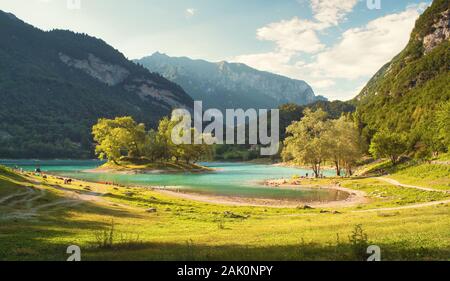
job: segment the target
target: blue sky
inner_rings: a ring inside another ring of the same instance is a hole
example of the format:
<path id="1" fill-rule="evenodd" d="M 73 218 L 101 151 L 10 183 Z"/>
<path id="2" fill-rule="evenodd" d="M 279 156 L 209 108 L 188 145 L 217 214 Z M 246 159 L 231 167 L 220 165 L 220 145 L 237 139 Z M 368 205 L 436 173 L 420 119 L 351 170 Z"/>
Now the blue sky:
<path id="1" fill-rule="evenodd" d="M 245 63 L 256 68 L 304 80 L 312 85 L 316 93 L 332 99 L 346 100 L 354 97 L 376 71 L 405 47 L 415 20 L 432 1 L 426 0 L 380 0 L 381 9 L 368 9 L 367 0 L 126 0 L 81 0 L 80 10 L 67 4 L 78 0 L 0 0 L 0 9 L 14 14 L 25 21 L 45 30 L 60 28 L 86 33 L 103 39 L 132 59 L 143 57 L 157 51 L 173 56 L 185 56 L 213 61 L 225 60 Z"/>

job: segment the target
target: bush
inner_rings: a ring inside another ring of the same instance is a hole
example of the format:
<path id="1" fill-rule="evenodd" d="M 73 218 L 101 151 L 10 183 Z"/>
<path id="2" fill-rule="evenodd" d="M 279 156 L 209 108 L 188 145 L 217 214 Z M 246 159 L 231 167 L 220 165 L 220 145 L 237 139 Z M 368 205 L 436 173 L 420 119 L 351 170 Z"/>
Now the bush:
<path id="1" fill-rule="evenodd" d="M 368 237 L 366 233 L 364 233 L 362 226 L 363 225 L 357 224 L 352 232 L 352 233 L 349 237 L 349 242 L 350 242 L 354 257 L 358 260 L 365 260 L 366 258 L 366 251 L 369 245 L 368 241 Z"/>

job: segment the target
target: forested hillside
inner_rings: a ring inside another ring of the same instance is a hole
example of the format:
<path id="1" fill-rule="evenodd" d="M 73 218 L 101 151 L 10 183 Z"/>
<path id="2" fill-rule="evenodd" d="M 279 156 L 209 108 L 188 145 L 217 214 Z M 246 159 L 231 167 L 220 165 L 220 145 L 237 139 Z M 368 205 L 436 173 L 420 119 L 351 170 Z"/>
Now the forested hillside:
<path id="1" fill-rule="evenodd" d="M 408 135 L 410 149 L 422 145 L 432 145 L 433 140 L 439 135 L 439 128 L 435 123 L 436 115 L 450 100 L 450 0 L 434 0 L 432 4 L 417 21 L 409 42 L 405 49 L 376 74 L 353 102 L 357 105 L 357 116 L 364 136 L 369 141 L 378 130 L 385 130 Z"/>
<path id="2" fill-rule="evenodd" d="M 119 52 L 103 41 L 84 34 L 77 34 L 69 31 L 57 30 L 45 32 L 31 26 L 18 19 L 13 15 L 0 11 L 0 158 L 84 158 L 93 156 L 92 138 L 90 134 L 91 127 L 100 118 L 110 118 L 120 116 L 133 116 L 138 122 L 144 122 L 148 127 L 155 126 L 161 117 L 169 114 L 173 107 L 191 107 L 192 100 L 181 87 L 167 80 L 158 74 L 151 73 L 146 69 L 131 62 Z"/>

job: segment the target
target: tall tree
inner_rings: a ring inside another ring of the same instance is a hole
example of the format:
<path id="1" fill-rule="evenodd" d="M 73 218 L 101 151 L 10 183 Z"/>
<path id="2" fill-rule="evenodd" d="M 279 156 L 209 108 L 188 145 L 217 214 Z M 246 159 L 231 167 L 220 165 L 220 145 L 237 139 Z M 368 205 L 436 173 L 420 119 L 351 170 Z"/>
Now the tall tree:
<path id="1" fill-rule="evenodd" d="M 314 112 L 307 108 L 304 112 L 304 116 L 300 121 L 292 123 L 287 129 L 287 133 L 289 136 L 285 139 L 282 155 L 285 160 L 291 159 L 300 164 L 309 164 L 313 170 L 316 177 L 320 177 L 321 167 L 322 163 L 328 158 L 329 154 L 328 144 L 325 136 L 327 128 L 327 123 L 326 119 L 327 115 L 324 111 L 320 109 Z"/>
<path id="2" fill-rule="evenodd" d="M 406 153 L 407 147 L 407 139 L 405 135 L 387 131 L 388 130 L 383 130 L 376 133 L 373 138 L 370 147 L 369 152 L 376 158 L 388 157 L 395 166 L 398 160 L 402 154 Z"/>
<path id="3" fill-rule="evenodd" d="M 114 119 L 100 119 L 97 124 L 93 126 L 92 135 L 93 133 L 94 140 L 97 144 L 95 150 L 100 159 L 107 159 L 117 163 L 118 159 L 123 156 L 136 157 L 142 155 L 142 150 L 145 144 L 145 126 L 142 124 L 138 124 L 130 117 L 118 117 Z"/>
<path id="4" fill-rule="evenodd" d="M 335 166 L 337 176 L 341 176 L 341 170 L 345 169 L 347 177 L 353 174 L 352 169 L 356 162 L 362 155 L 362 141 L 356 124 L 347 117 L 343 116 L 336 120 L 332 120 L 328 121 L 327 131 L 324 136 L 328 145 L 330 160 L 332 160 Z"/>
<path id="5" fill-rule="evenodd" d="M 450 101 L 448 101 L 448 102 L 441 106 L 441 107 L 437 114 L 437 123 L 439 130 L 439 134 L 443 141 L 443 143 L 447 148 L 449 152 L 450 150 Z"/>

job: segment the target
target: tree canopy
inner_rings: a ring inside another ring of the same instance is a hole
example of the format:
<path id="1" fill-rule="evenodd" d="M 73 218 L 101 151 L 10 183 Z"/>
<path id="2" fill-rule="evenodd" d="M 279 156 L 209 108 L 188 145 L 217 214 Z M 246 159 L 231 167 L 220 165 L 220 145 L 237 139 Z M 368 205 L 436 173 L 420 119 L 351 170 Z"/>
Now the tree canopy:
<path id="1" fill-rule="evenodd" d="M 395 165 L 398 161 L 401 155 L 406 152 L 407 148 L 407 139 L 405 135 L 385 130 L 383 130 L 376 133 L 373 138 L 369 150 L 372 155 L 376 158 L 388 157 L 392 162 Z"/>
<path id="2" fill-rule="evenodd" d="M 172 161 L 177 162 L 182 159 L 188 164 L 192 161 L 197 161 L 203 158 L 210 158 L 212 154 L 212 148 L 204 143 L 200 144 L 175 144 L 172 139 L 171 135 L 174 128 L 180 120 L 175 118 L 171 119 L 165 117 L 159 123 L 158 129 L 146 131 L 144 124 L 139 124 L 134 121 L 132 117 L 120 117 L 113 119 L 99 119 L 98 123 L 93 126 L 92 132 L 96 145 L 95 151 L 99 158 L 108 160 L 117 164 L 125 157 L 132 160 L 147 160 L 148 162 L 163 161 Z M 195 135 L 195 130 L 191 127 L 190 132 Z"/>
<path id="3" fill-rule="evenodd" d="M 336 120 L 327 120 L 327 113 L 320 109 L 313 111 L 310 109 L 306 109 L 303 114 L 304 116 L 301 120 L 293 123 L 288 127 L 286 132 L 288 136 L 285 141 L 282 156 L 286 160 L 290 160 L 299 164 L 309 164 L 313 170 L 316 177 L 321 176 L 321 166 L 327 160 L 331 161 L 335 164 L 337 176 L 341 175 L 341 169 L 345 167 L 347 175 L 352 175 L 352 168 L 355 163 L 362 155 L 361 140 L 356 125 L 350 120 L 344 116 Z"/>

